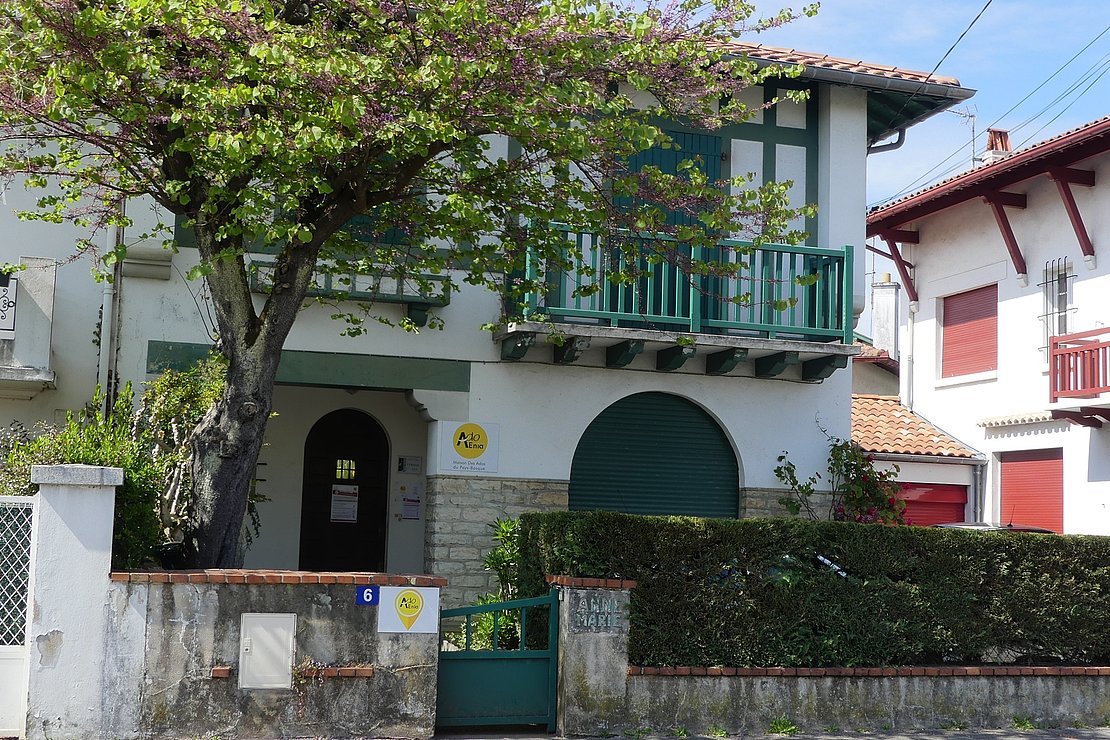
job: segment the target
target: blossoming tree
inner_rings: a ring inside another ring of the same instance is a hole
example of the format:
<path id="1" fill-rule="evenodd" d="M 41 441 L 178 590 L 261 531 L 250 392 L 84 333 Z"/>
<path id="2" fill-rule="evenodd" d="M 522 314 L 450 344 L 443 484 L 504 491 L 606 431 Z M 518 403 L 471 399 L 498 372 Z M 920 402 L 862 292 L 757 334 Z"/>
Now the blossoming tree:
<path id="1" fill-rule="evenodd" d="M 229 363 L 226 390 L 197 428 L 192 466 L 195 491 L 187 548 L 196 566 L 240 565 L 240 534 L 247 496 L 268 419 L 279 356 L 315 273 L 374 270 L 416 277 L 432 270 L 448 275 L 446 291 L 463 281 L 501 291 L 542 290 L 545 272 L 574 268 L 579 257 L 552 221 L 586 233 L 621 227 L 671 233 L 651 258 L 682 261 L 674 244 L 709 244 L 716 234 L 744 232 L 756 239 L 792 240 L 784 186 L 710 182 L 692 165 L 669 174 L 647 168 L 634 173 L 622 164 L 639 151 L 672 144 L 655 122 L 674 119 L 709 129 L 751 115 L 735 94 L 769 75 L 788 75 L 798 70 L 763 68 L 727 52 L 729 39 L 790 19 L 788 10 L 762 21 L 744 0 L 675 0 L 615 6 L 607 0 L 451 0 L 429 4 L 392 0 L 4 0 L 0 16 L 0 175 L 45 188 L 37 209 L 21 216 L 101 227 L 130 225 L 118 206 L 123 199 L 150 198 L 195 236 L 199 261 L 191 277 L 205 280 L 213 301 L 220 350 Z M 252 301 L 245 254 L 259 242 L 278 248 L 273 289 L 259 310 Z M 534 280 L 505 281 L 521 273 L 528 249 L 542 268 Z M 509 138 L 514 156 L 497 158 L 488 154 L 494 137 Z M 692 214 L 696 226 L 667 227 L 667 212 Z M 125 257 L 122 246 L 95 255 L 103 268 Z M 346 331 L 363 331 L 365 315 L 351 311 Z M 633 105 L 633 91 L 650 93 L 650 103 Z M 683 264 L 688 270 L 729 268 Z M 348 226 L 360 216 L 360 235 Z"/>

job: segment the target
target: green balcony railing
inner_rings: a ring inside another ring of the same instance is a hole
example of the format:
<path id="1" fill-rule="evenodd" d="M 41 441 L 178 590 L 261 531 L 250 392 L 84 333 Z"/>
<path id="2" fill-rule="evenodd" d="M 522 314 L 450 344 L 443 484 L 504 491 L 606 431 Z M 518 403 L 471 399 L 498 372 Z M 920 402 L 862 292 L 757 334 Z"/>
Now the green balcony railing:
<path id="1" fill-rule="evenodd" d="M 622 233 L 604 236 L 565 230 L 569 248 L 581 256 L 582 268 L 568 272 L 545 271 L 548 290 L 525 296 L 524 316 L 542 315 L 555 322 L 584 323 L 699 333 L 732 334 L 852 343 L 853 298 L 852 246 L 830 249 L 805 246 L 765 245 L 747 254 L 750 242 L 726 239 L 711 248 L 659 244 L 669 237 Z M 725 278 L 723 269 L 714 274 L 692 274 L 682 263 L 693 265 L 723 265 L 736 272 Z M 636 276 L 630 281 L 617 281 L 612 277 L 623 272 Z M 540 265 L 529 263 L 531 278 L 538 276 Z M 666 251 L 671 257 L 661 261 L 648 258 Z M 808 278 L 801 285 L 795 278 Z"/>

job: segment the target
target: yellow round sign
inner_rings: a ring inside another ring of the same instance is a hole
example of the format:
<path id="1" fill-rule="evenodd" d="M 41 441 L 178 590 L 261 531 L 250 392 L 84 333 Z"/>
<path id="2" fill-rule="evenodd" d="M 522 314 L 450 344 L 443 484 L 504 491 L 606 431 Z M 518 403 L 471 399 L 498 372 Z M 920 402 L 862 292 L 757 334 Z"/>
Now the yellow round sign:
<path id="1" fill-rule="evenodd" d="M 454 435 L 454 447 L 457 454 L 465 459 L 475 459 L 481 456 L 489 447 L 489 435 L 480 425 L 473 423 L 466 423 L 459 426 Z"/>
<path id="2" fill-rule="evenodd" d="M 406 629 L 410 629 L 419 616 L 423 608 L 423 598 L 419 592 L 411 589 L 407 589 L 398 593 L 394 606 L 399 618 L 404 625 Z"/>

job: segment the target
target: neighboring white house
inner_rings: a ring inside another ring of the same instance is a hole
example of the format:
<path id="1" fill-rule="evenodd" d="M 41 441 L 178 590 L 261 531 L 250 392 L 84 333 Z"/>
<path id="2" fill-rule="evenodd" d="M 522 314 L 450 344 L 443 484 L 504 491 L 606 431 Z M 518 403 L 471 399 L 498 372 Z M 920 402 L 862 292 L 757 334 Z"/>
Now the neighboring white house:
<path id="1" fill-rule="evenodd" d="M 459 601 L 489 588 L 478 562 L 495 518 L 531 510 L 607 508 L 636 512 L 742 516 L 775 511 L 780 493 L 773 472 L 778 454 L 788 449 L 800 469 L 818 470 L 825 462 L 828 444 L 821 427 L 844 439 L 849 435 L 852 343 L 854 316 L 862 309 L 866 155 L 869 146 L 973 94 L 953 79 L 810 54 L 737 44 L 758 61 L 805 64 L 799 83 L 810 90 L 809 102 L 779 104 L 745 124 L 704 135 L 675 128 L 675 136 L 694 138 L 713 175 L 754 172 L 764 180 L 794 180 L 793 203 L 816 202 L 820 213 L 807 224 L 809 247 L 765 248 L 751 258 L 756 290 L 792 290 L 798 305 L 780 315 L 760 305 L 722 307 L 694 285 L 656 304 L 656 291 L 607 288 L 587 301 L 560 289 L 532 307 L 556 324 L 565 342 L 549 344 L 550 323 L 517 323 L 492 336 L 479 327 L 502 316 L 502 297 L 469 287 L 443 306 L 405 285 L 363 281 L 362 290 L 395 318 L 436 312 L 448 328 L 411 334 L 378 326 L 359 338 L 342 338 L 327 306 L 307 306 L 286 343 L 256 488 L 270 499 L 261 505 L 262 532 L 247 556 L 248 566 L 436 573 L 450 577 L 449 601 Z M 112 285 L 90 281 L 86 264 L 64 262 L 79 234 L 66 228 L 16 221 L 10 212 L 27 196 L 12 190 L 0 219 L 0 258 L 25 262 L 0 339 L 0 418 L 56 420 L 91 397 L 98 378 L 142 383 L 166 368 L 188 366 L 212 345 L 204 287 L 183 278 L 196 256 L 186 244 L 177 255 L 136 243 Z M 813 288 L 787 288 L 796 272 L 816 272 L 822 277 Z M 257 291 L 267 287 L 268 256 L 255 253 Z M 751 103 L 772 99 L 776 88 L 753 88 Z M 648 283 L 676 285 L 673 274 L 658 274 Z M 128 204 L 140 227 L 147 215 Z"/>
<path id="2" fill-rule="evenodd" d="M 1103 253 L 1110 240 L 1110 120 L 1105 118 L 1020 151 L 1011 153 L 1006 132 L 992 130 L 985 164 L 869 214 L 867 235 L 882 238 L 900 273 L 910 308 L 901 330 L 901 402 L 989 457 L 973 513 L 980 519 L 1045 526 L 1058 532 L 1110 534 L 1110 432 L 1102 427 L 1110 416 L 1110 260 Z"/>

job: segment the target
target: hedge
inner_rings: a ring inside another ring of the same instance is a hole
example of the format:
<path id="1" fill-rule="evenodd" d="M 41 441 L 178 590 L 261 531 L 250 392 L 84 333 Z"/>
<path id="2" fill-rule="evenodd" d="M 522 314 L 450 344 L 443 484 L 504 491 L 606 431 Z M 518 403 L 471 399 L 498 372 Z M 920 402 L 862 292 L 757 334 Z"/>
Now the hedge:
<path id="1" fill-rule="evenodd" d="M 605 512 L 556 512 L 521 516 L 520 595 L 536 595 L 545 591 L 544 574 L 635 579 L 631 602 L 630 659 L 635 666 L 879 666 L 952 663 L 1013 662 L 1107 664 L 1110 654 L 1110 538 L 965 531 L 786 519 L 735 520 L 637 516 Z"/>

